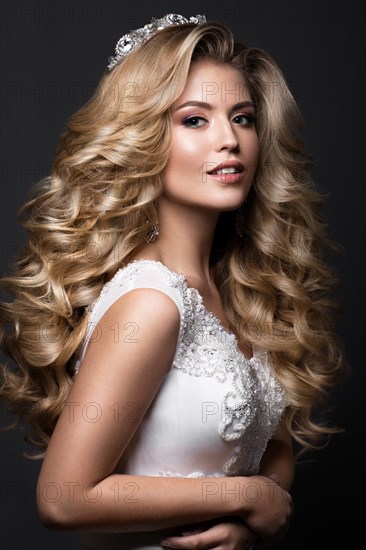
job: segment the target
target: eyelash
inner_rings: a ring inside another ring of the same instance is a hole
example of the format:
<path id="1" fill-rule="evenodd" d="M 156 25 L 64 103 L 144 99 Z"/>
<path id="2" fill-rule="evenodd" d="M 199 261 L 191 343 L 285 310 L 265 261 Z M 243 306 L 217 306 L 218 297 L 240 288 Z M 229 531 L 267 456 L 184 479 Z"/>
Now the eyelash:
<path id="1" fill-rule="evenodd" d="M 253 125 L 257 119 L 254 115 L 248 114 L 238 114 L 240 115 L 235 115 L 234 119 L 235 118 L 240 117 L 244 117 L 248 119 L 248 124 L 242 125 L 244 127 L 249 127 Z M 196 119 L 199 120 L 206 120 L 205 118 L 197 115 L 198 116 L 190 116 L 185 118 L 182 122 L 183 125 L 193 128 L 193 129 L 201 127 L 202 126 L 191 126 L 190 127 L 189 122 Z"/>

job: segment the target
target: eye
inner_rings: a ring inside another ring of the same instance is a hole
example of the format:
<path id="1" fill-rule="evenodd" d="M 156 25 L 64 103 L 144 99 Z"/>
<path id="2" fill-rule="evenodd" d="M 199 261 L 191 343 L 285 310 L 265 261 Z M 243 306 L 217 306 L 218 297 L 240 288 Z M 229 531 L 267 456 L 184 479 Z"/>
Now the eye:
<path id="1" fill-rule="evenodd" d="M 198 124 L 198 121 L 202 121 L 205 122 L 205 120 L 203 117 L 195 116 L 185 118 L 182 122 L 182 124 L 187 126 L 191 128 L 197 128 L 202 126 L 204 124 Z"/>
<path id="2" fill-rule="evenodd" d="M 251 114 L 238 114 L 240 115 L 236 115 L 233 120 L 237 119 L 241 119 L 242 121 L 241 123 L 239 122 L 240 125 L 245 126 L 250 126 L 254 124 L 256 120 L 257 120 L 255 116 Z"/>

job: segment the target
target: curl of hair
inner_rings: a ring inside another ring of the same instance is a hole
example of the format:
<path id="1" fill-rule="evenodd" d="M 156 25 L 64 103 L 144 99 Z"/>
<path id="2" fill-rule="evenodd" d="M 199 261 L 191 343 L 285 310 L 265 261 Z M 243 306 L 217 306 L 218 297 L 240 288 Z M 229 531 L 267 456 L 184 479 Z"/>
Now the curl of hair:
<path id="1" fill-rule="evenodd" d="M 327 393 L 326 389 L 337 381 L 343 362 L 342 349 L 333 331 L 335 301 L 330 297 L 337 281 L 323 259 L 323 250 L 329 243 L 325 236 L 325 222 L 320 213 L 321 196 L 316 192 L 308 173 L 311 159 L 305 153 L 299 136 L 302 126 L 300 113 L 277 65 L 264 51 L 234 42 L 231 32 L 221 23 L 209 22 L 198 26 L 185 25 L 163 29 L 104 76 L 90 100 L 69 119 L 66 130 L 61 136 L 50 176 L 41 179 L 33 188 L 29 200 L 19 211 L 19 220 L 28 232 L 28 239 L 13 265 L 13 274 L 0 280 L 12 295 L 12 302 L 0 302 L 3 319 L 0 336 L 1 347 L 16 364 L 15 370 L 2 363 L 0 395 L 17 415 L 17 422 L 24 417 L 32 429 L 26 440 L 42 450 L 30 458 L 42 458 L 73 381 L 72 365 L 84 337 L 88 320 L 84 309 L 97 298 L 103 286 L 121 266 L 127 264 L 149 228 L 157 219 L 157 201 L 162 191 L 163 172 L 169 157 L 171 138 L 170 106 L 183 92 L 191 64 L 203 59 L 230 65 L 242 74 L 257 111 L 257 128 L 261 152 L 253 186 L 246 204 L 242 207 L 247 237 L 241 240 L 235 233 L 235 212 L 221 213 L 215 232 L 211 260 L 228 319 L 235 325 L 240 339 L 270 351 L 277 377 L 284 386 L 289 405 L 286 412 L 287 424 L 292 436 L 305 448 L 316 444 L 321 436 L 333 430 L 314 421 L 311 416 L 314 407 Z"/>

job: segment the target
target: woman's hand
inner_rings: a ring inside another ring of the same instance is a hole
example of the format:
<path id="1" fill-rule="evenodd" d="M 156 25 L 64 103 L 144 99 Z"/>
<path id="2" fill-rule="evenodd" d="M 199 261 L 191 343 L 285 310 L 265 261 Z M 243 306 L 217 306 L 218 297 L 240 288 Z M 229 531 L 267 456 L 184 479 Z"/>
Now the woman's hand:
<path id="1" fill-rule="evenodd" d="M 246 550 L 250 548 L 257 539 L 255 534 L 237 518 L 230 519 L 224 517 L 223 520 L 205 530 L 199 529 L 192 531 L 181 533 L 184 536 L 170 537 L 161 542 L 163 548 L 172 548 L 188 550 L 193 549 L 198 550 L 202 549 L 223 550 Z"/>
<path id="2" fill-rule="evenodd" d="M 246 504 L 243 511 L 238 510 L 238 514 L 241 519 L 259 538 L 261 543 L 270 544 L 276 543 L 282 539 L 288 530 L 293 510 L 292 498 L 290 494 L 276 483 L 277 476 L 274 474 L 268 477 L 260 475 L 247 478 L 242 487 L 241 494 L 246 497 Z"/>

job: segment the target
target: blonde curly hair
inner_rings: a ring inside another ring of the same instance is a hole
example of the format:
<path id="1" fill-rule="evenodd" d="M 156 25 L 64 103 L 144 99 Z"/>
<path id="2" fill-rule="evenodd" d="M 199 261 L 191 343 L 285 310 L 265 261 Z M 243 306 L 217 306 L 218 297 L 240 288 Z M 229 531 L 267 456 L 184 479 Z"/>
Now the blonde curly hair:
<path id="1" fill-rule="evenodd" d="M 16 364 L 16 368 L 2 363 L 0 395 L 18 418 L 28 420 L 30 432 L 25 439 L 41 450 L 28 457 L 42 458 L 73 381 L 72 366 L 84 337 L 88 321 L 86 309 L 98 296 L 102 287 L 122 265 L 127 264 L 148 230 L 157 221 L 157 201 L 162 191 L 162 173 L 168 161 L 171 141 L 171 105 L 183 92 L 192 63 L 207 58 L 241 71 L 257 111 L 256 126 L 260 144 L 260 157 L 252 189 L 242 210 L 246 231 L 242 239 L 235 232 L 235 212 L 221 212 L 215 232 L 211 260 L 227 317 L 236 327 L 239 338 L 270 352 L 276 375 L 284 387 L 289 405 L 286 413 L 287 425 L 292 436 L 303 448 L 319 445 L 320 437 L 335 431 L 312 418 L 314 409 L 328 393 L 326 389 L 336 382 L 344 364 L 342 347 L 334 334 L 334 313 L 338 304 L 332 297 L 337 280 L 323 259 L 323 250 L 330 244 L 325 235 L 326 224 L 320 212 L 322 198 L 316 191 L 309 175 L 311 158 L 304 153 L 300 135 L 303 120 L 278 66 L 264 51 L 235 42 L 232 33 L 221 23 L 208 22 L 197 26 L 189 24 L 163 29 L 103 76 L 92 98 L 71 117 L 60 140 L 50 175 L 35 183 L 28 201 L 19 211 L 19 220 L 28 232 L 28 240 L 12 266 L 13 273 L 0 282 L 12 295 L 12 302 L 0 302 L 3 319 L 0 336 L 1 347 Z"/>

